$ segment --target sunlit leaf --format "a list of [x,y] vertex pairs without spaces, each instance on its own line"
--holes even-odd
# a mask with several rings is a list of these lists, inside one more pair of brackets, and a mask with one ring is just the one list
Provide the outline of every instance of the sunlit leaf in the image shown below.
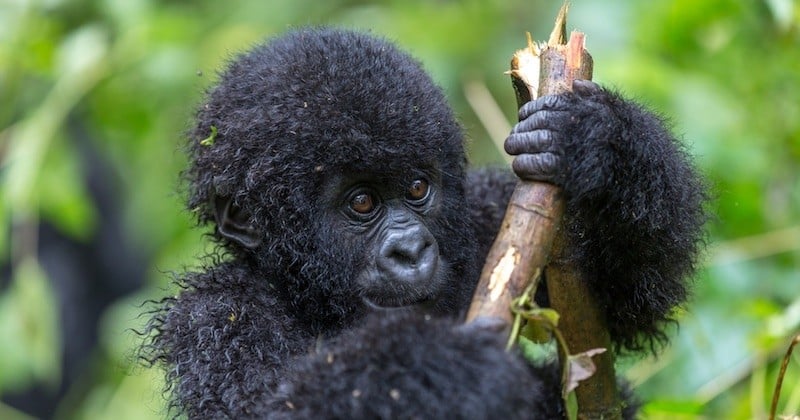
[[524,312],[524,317],[527,321],[525,325],[520,331],[520,335],[527,338],[536,343],[547,343],[552,337],[552,331],[558,326],[559,314],[555,310],[548,308],[535,308]]

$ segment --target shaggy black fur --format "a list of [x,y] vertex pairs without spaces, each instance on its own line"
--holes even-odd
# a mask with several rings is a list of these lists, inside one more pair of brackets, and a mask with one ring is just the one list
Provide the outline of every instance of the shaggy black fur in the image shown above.
[[563,185],[567,194],[566,225],[571,246],[566,258],[573,259],[591,285],[594,295],[606,311],[606,320],[613,340],[624,350],[640,351],[667,342],[663,328],[673,309],[687,299],[687,278],[694,271],[700,243],[702,227],[707,218],[703,204],[706,199],[705,187],[691,164],[690,158],[666,129],[663,121],[636,104],[625,100],[615,93],[603,90],[577,91],[566,96],[574,111],[572,115],[551,123],[565,127],[562,145],[566,168],[556,182]]
[[[279,418],[313,418],[322,413],[331,418],[427,418],[431,419],[466,418],[486,419],[495,418],[531,418],[552,419],[563,417],[562,405],[552,402],[561,399],[558,392],[559,372],[554,365],[531,367],[516,355],[503,351],[504,339],[498,331],[469,325],[454,326],[451,320],[426,318],[407,313],[369,315],[365,326],[346,332],[320,351],[321,357],[304,359],[288,376],[286,383],[278,392],[279,397],[272,403],[271,412]],[[499,390],[506,394],[500,398],[492,397]]]
[[[165,301],[152,322],[151,360],[167,365],[177,407],[192,417],[414,418],[556,418],[561,411],[558,376],[551,367],[526,367],[517,355],[506,353],[493,327],[462,327],[455,320],[465,309],[517,178],[503,170],[467,171],[461,130],[442,94],[418,63],[383,40],[352,32],[323,29],[296,30],[256,48],[233,61],[198,112],[196,126],[189,138],[191,165],[186,174],[190,190],[188,205],[202,225],[215,223],[215,198],[226,197],[249,215],[248,221],[260,234],[258,246],[245,247],[214,231],[230,256],[227,262],[181,277],[182,293]],[[569,257],[584,270],[606,314],[615,344],[633,351],[665,340],[663,327],[674,307],[687,299],[686,277],[693,269],[703,222],[703,186],[684,152],[658,118],[613,93],[599,89],[581,89],[558,100],[571,111],[551,126],[564,140],[553,152],[561,157],[556,182],[563,187],[568,206]],[[344,232],[338,212],[330,206],[334,179],[362,176],[405,185],[421,172],[433,178],[441,201],[424,216],[425,224],[437,241],[447,282],[435,306],[428,311],[400,310],[369,312],[353,279],[365,265],[370,244]]]

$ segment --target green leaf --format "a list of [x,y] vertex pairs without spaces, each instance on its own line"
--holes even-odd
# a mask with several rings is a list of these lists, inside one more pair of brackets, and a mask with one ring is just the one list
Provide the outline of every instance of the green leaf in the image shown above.
[[541,344],[549,342],[552,338],[552,330],[550,327],[539,321],[528,321],[524,327],[520,330],[520,335],[536,343]]
[[541,344],[548,342],[552,337],[552,332],[558,325],[559,319],[559,315],[555,310],[548,308],[540,308],[536,307],[522,312],[522,316],[528,321],[519,334],[534,342]]
[[211,128],[211,132],[209,136],[201,141],[200,144],[203,146],[210,146],[214,144],[216,137],[218,132],[216,126],[212,125]]

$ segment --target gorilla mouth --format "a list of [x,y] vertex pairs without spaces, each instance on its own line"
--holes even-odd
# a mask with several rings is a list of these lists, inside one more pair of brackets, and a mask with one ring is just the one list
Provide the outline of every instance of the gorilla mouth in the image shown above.
[[446,284],[448,265],[439,258],[437,258],[434,272],[424,278],[417,278],[410,282],[407,277],[398,276],[379,270],[366,270],[362,272],[357,281],[360,286],[359,294],[366,308],[375,311],[388,311],[404,309],[430,311],[440,303],[447,289]]
[[436,302],[436,298],[430,296],[426,296],[419,299],[406,301],[393,299],[386,299],[379,301],[374,300],[368,297],[364,297],[362,298],[365,305],[370,309],[374,311],[390,311],[415,308],[426,309],[432,308]]

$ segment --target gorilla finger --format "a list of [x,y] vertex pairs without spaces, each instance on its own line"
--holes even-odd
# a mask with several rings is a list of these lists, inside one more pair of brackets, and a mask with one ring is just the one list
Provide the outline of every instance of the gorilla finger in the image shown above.
[[551,153],[541,153],[539,154],[526,154],[517,156],[512,163],[512,169],[518,177],[525,180],[549,182],[554,184],[561,165],[561,160],[559,156]]
[[563,125],[563,121],[568,115],[568,111],[560,110],[539,110],[517,123],[512,130],[512,133],[531,131],[542,129],[559,130]]
[[589,96],[597,93],[601,91],[601,87],[596,83],[592,81],[588,80],[577,79],[573,81],[572,88],[573,92],[581,96]]
[[532,154],[545,152],[559,154],[560,149],[558,140],[560,136],[555,132],[551,130],[536,130],[511,134],[504,142],[504,148],[506,152],[511,155]]
[[524,120],[534,113],[545,110],[566,110],[569,106],[569,102],[566,95],[546,95],[526,103],[520,109],[518,115],[520,121]]

